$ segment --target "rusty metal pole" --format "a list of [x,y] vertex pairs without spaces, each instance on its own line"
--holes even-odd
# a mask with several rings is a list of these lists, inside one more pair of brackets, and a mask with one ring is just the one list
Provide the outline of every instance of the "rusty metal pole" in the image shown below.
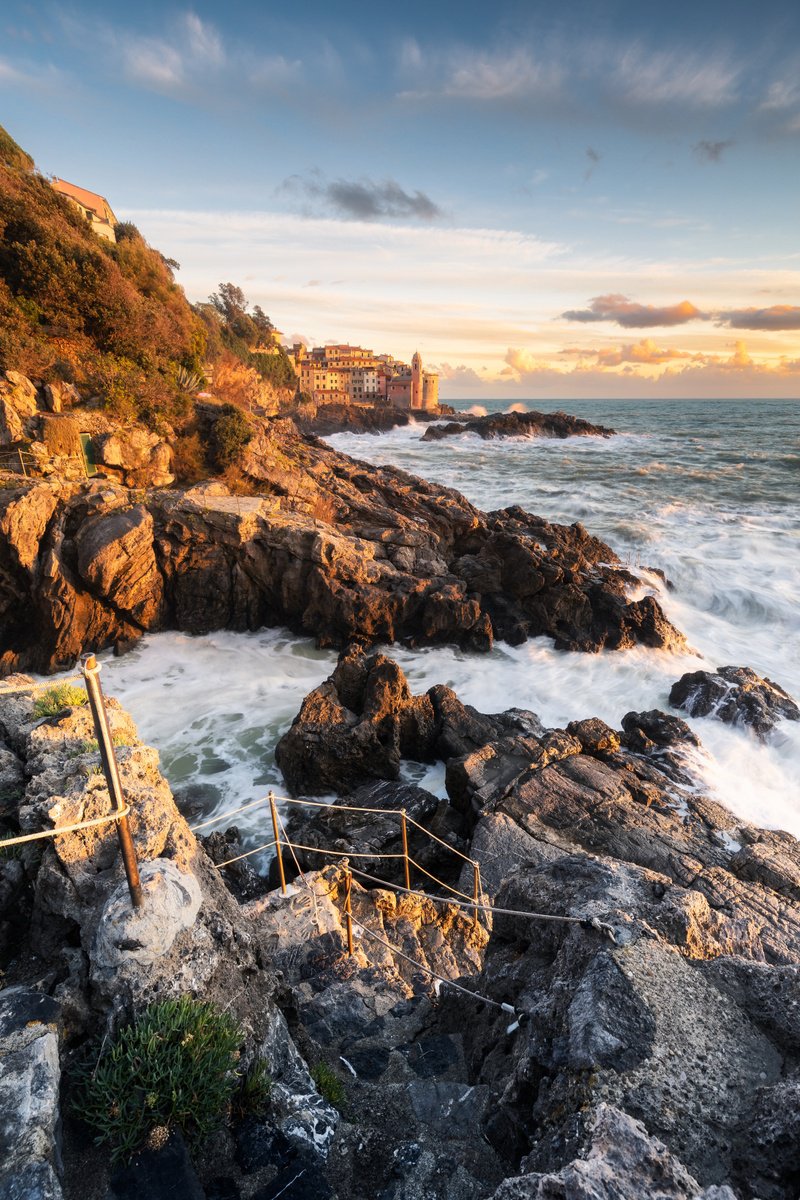
[[27,479],[27,471],[26,469],[22,451],[18,449],[18,454],[23,476]]
[[[100,665],[91,653],[83,663],[82,668],[109,795],[116,810],[120,813],[126,808],[111,731],[99,678]],[[135,850],[127,815],[123,815],[116,820],[117,832],[133,908],[140,908],[144,902]]]
[[280,880],[282,893],[285,895],[287,890],[281,848],[278,818],[274,794],[271,790],[268,796],[270,807],[275,842],[275,846]]
[[[473,862],[473,880],[474,902],[477,907],[480,903],[480,868],[478,862]],[[475,907],[473,927],[477,930],[479,923],[479,909]]]
[[350,870],[346,868],[345,875],[345,907],[348,955],[353,956],[353,944],[351,897],[352,875]]
[[402,844],[404,861],[405,883],[405,887],[410,890],[410,876],[408,848],[406,809],[401,809],[401,822]]

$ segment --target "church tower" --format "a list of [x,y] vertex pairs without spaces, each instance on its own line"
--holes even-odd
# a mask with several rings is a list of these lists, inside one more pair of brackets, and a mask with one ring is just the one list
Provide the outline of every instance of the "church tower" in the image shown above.
[[422,361],[419,352],[415,352],[412,361],[412,372],[411,401],[410,405],[411,409],[421,409],[423,406],[423,384]]

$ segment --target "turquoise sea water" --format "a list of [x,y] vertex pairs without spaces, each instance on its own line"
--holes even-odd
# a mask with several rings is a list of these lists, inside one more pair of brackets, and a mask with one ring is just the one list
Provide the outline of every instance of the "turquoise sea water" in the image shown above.
[[[378,436],[342,434],[328,439],[335,447],[371,463],[391,463],[460,490],[485,510],[518,503],[556,522],[580,521],[605,540],[640,574],[642,590],[655,590],[671,619],[688,637],[693,653],[678,656],[652,649],[584,656],[557,652],[544,637],[513,648],[501,644],[487,657],[444,648],[414,651],[392,648],[418,691],[442,681],[485,712],[516,705],[536,710],[549,725],[596,714],[617,726],[627,710],[666,706],[669,687],[686,670],[730,664],[752,666],[800,698],[800,402],[589,402],[564,404],[567,411],[618,430],[613,438],[481,440],[471,435],[422,444],[423,426],[411,426]],[[130,657],[107,662],[106,683],[134,713],[143,735],[161,748],[167,777],[179,789],[200,784],[206,806],[221,811],[281,782],[271,757],[274,743],[295,714],[305,693],[328,675],[336,656],[274,629],[251,635],[217,634],[201,639],[170,633],[151,638]],[[768,745],[709,718],[693,722],[705,746],[695,764],[698,782],[745,819],[800,832],[800,723],[784,723]],[[440,790],[441,772],[408,766],[409,774]],[[675,586],[667,592],[645,568],[661,567]],[[258,822],[241,824],[255,839]],[[488,411],[503,410],[505,403],[483,403]],[[225,689],[208,685],[224,676]]]

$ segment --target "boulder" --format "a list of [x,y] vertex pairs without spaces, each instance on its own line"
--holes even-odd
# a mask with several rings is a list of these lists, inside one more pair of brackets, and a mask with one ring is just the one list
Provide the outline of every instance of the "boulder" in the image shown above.
[[59,1034],[61,1023],[61,1010],[58,1003],[45,994],[20,987],[10,987],[0,992],[0,1193],[9,1200],[61,1200],[62,1192],[59,1177],[61,1171],[59,1094],[60,1078]]
[[38,415],[37,392],[32,382],[24,376],[14,371],[2,371],[0,375],[0,446],[8,447],[25,441],[31,437],[35,429]]
[[712,716],[728,724],[749,728],[762,740],[766,740],[781,718],[795,721],[800,719],[800,707],[782,687],[747,667],[725,666],[715,672],[701,671],[686,673],[671,688],[669,699],[672,706],[683,710],[693,717]]

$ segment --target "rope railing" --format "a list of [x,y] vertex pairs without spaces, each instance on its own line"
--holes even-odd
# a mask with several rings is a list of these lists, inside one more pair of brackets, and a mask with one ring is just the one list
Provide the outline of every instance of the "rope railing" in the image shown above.
[[[267,850],[275,848],[282,892],[286,894],[286,882],[281,847],[285,846],[293,855],[296,849],[308,853],[368,860],[403,860],[406,888],[410,893],[410,870],[412,866],[451,894],[469,900],[468,895],[432,874],[411,856],[408,847],[408,824],[412,826],[472,867],[474,886],[472,899],[475,903],[474,922],[477,927],[481,888],[479,863],[445,841],[407,814],[406,810],[330,803],[276,795],[272,790],[266,796],[210,818],[191,827],[192,832],[197,832],[226,819],[268,804],[270,808],[274,839],[215,865],[220,869]],[[353,812],[365,815],[383,815],[399,819],[402,847],[401,852],[358,851],[342,847],[330,848],[308,845],[292,841],[285,832],[282,839],[279,827],[284,828],[277,809],[277,801],[296,806],[330,810],[334,812]]]
[[61,826],[57,826],[50,829],[13,837],[0,839],[0,851],[9,847],[46,839],[53,838],[118,821],[129,815],[130,809],[126,804],[124,808],[103,816]]

